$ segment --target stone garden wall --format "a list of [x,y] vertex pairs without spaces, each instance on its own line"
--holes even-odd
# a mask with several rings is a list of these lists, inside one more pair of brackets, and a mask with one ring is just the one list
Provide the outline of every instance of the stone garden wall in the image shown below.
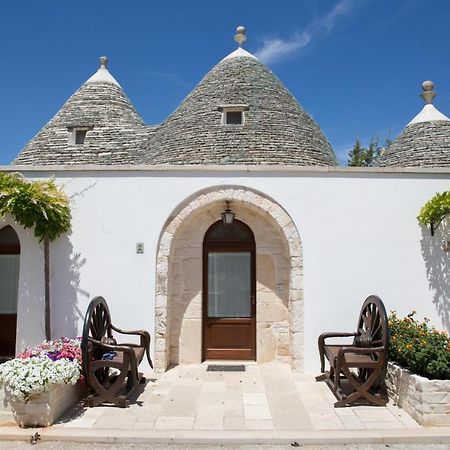
[[386,381],[389,396],[398,405],[406,411],[420,424],[426,426],[450,426],[450,380],[431,380],[414,374],[390,362],[388,366]]

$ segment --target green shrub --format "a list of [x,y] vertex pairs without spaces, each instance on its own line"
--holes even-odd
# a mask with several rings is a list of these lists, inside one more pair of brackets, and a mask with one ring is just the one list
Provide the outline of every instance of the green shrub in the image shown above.
[[415,312],[413,312],[403,319],[398,318],[395,312],[391,312],[389,319],[390,340],[389,345],[389,359],[408,369],[415,374],[431,379],[450,379],[450,340],[448,334],[429,327],[427,319],[420,323],[414,319]]

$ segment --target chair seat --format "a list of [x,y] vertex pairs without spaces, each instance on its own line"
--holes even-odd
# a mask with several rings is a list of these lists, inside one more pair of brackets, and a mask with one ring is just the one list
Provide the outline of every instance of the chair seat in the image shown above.
[[[364,355],[353,353],[345,353],[344,357],[346,366],[350,368],[373,368],[378,365],[378,361],[373,359],[370,355]],[[342,345],[326,345],[324,349],[327,358],[334,367],[336,366],[339,349],[343,347]]]
[[[139,347],[133,347],[137,363],[139,364],[142,360],[144,356],[145,352],[145,348]],[[124,357],[124,353],[120,351],[118,351],[116,356],[114,356],[113,360],[119,363],[123,363]]]

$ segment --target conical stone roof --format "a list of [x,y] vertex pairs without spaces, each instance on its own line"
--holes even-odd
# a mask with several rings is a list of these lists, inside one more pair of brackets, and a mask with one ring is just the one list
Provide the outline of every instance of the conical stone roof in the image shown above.
[[393,142],[379,160],[379,165],[383,167],[393,166],[406,167],[450,167],[450,119],[438,111],[431,103],[436,94],[433,91],[433,83],[429,81],[423,82],[423,91],[422,96],[427,103],[417,116],[411,121],[397,138]]
[[[106,68],[107,58],[102,56],[100,69],[90,78],[70,97],[57,114],[53,118],[26,146],[12,164],[36,165],[61,164],[118,164],[134,162],[137,149],[145,144],[151,129],[145,127],[143,121],[117,82]],[[88,129],[83,144],[76,144],[72,134],[77,128]]]
[[[143,162],[151,164],[265,164],[298,165],[304,166],[315,165],[327,166],[336,164],[335,156],[328,142],[317,124],[303,109],[273,73],[251,54],[240,48],[224,59],[207,74],[187,97],[173,114],[156,130],[149,141]],[[244,125],[223,125],[222,113],[227,108],[236,107],[244,111]]]

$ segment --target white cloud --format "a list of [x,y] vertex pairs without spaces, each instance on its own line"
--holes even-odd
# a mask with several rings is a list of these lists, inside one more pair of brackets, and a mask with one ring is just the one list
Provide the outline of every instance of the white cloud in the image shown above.
[[275,38],[270,38],[264,39],[261,47],[255,52],[255,56],[265,63],[273,63],[294,54],[301,49],[309,45],[312,39],[326,36],[332,31],[339,18],[350,13],[354,4],[354,0],[342,0],[337,3],[333,9],[324,16],[316,19],[307,26],[303,32],[297,32],[292,36],[285,39]]

